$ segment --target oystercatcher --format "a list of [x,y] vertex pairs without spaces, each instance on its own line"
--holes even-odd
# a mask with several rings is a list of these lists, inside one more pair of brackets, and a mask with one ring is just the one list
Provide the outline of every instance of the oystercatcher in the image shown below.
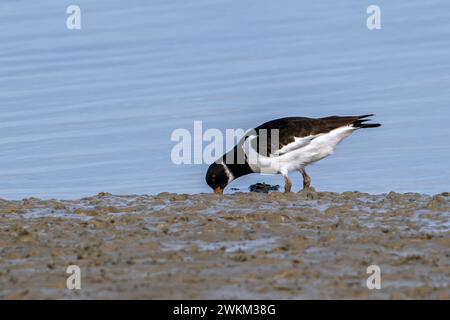
[[322,118],[291,117],[278,119],[267,122],[249,131],[234,148],[220,158],[209,167],[206,176],[206,183],[217,193],[222,194],[225,187],[232,181],[244,175],[255,173],[282,174],[285,182],[285,192],[290,192],[292,185],[288,175],[290,172],[297,171],[303,175],[303,189],[309,188],[311,184],[311,177],[305,172],[305,167],[322,159],[332,154],[337,145],[345,138],[358,129],[380,127],[379,123],[366,123],[373,114],[359,116],[333,116]]

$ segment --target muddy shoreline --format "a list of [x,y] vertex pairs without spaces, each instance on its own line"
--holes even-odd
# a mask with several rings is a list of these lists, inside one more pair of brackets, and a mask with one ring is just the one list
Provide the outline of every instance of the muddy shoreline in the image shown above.
[[[5,299],[309,299],[406,299],[450,299],[450,194],[446,192],[435,195],[389,193],[378,195],[356,192],[333,193],[309,191],[300,193],[238,193],[222,196],[207,194],[190,195],[163,193],[154,196],[140,195],[120,196],[103,193],[92,197],[67,201],[28,199],[17,201],[0,200],[0,298]],[[81,269],[81,290],[66,289],[66,267],[77,264]],[[381,270],[382,289],[370,291],[366,285],[368,265],[378,265]]]

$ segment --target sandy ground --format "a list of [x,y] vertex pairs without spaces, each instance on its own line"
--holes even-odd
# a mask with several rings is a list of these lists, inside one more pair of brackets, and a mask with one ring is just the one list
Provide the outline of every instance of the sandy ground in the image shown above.
[[[269,194],[243,193],[221,196],[209,194],[187,195],[163,193],[156,196],[116,196],[104,193],[92,197],[71,201],[28,199],[17,201],[0,200],[0,299],[141,299],[145,298],[228,299],[279,299],[380,298],[450,299],[450,193],[431,196],[411,193],[374,195],[356,192],[335,193],[310,191],[288,194],[276,192]],[[66,289],[66,267],[77,264],[81,269],[81,290]],[[366,285],[368,265],[378,265],[381,270],[381,290],[369,290]]]

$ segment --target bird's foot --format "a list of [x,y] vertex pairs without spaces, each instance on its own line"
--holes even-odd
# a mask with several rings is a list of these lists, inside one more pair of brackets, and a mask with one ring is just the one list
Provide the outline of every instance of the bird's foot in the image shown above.
[[308,188],[304,188],[298,192],[300,193],[298,194],[304,195],[306,198],[311,200],[318,199],[318,195],[316,191],[313,187],[306,187]]

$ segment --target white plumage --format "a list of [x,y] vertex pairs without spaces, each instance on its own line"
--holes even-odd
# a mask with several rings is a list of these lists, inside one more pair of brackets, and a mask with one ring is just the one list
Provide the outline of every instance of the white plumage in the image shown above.
[[254,140],[258,137],[255,135],[249,136],[243,145],[244,151],[246,153],[249,165],[254,172],[270,174],[281,174],[286,175],[290,172],[297,171],[304,168],[308,165],[320,160],[332,154],[339,143],[358,128],[349,125],[329,131],[331,132],[299,138],[295,137],[295,141],[281,148],[268,156],[261,155],[254,148],[255,145]]

